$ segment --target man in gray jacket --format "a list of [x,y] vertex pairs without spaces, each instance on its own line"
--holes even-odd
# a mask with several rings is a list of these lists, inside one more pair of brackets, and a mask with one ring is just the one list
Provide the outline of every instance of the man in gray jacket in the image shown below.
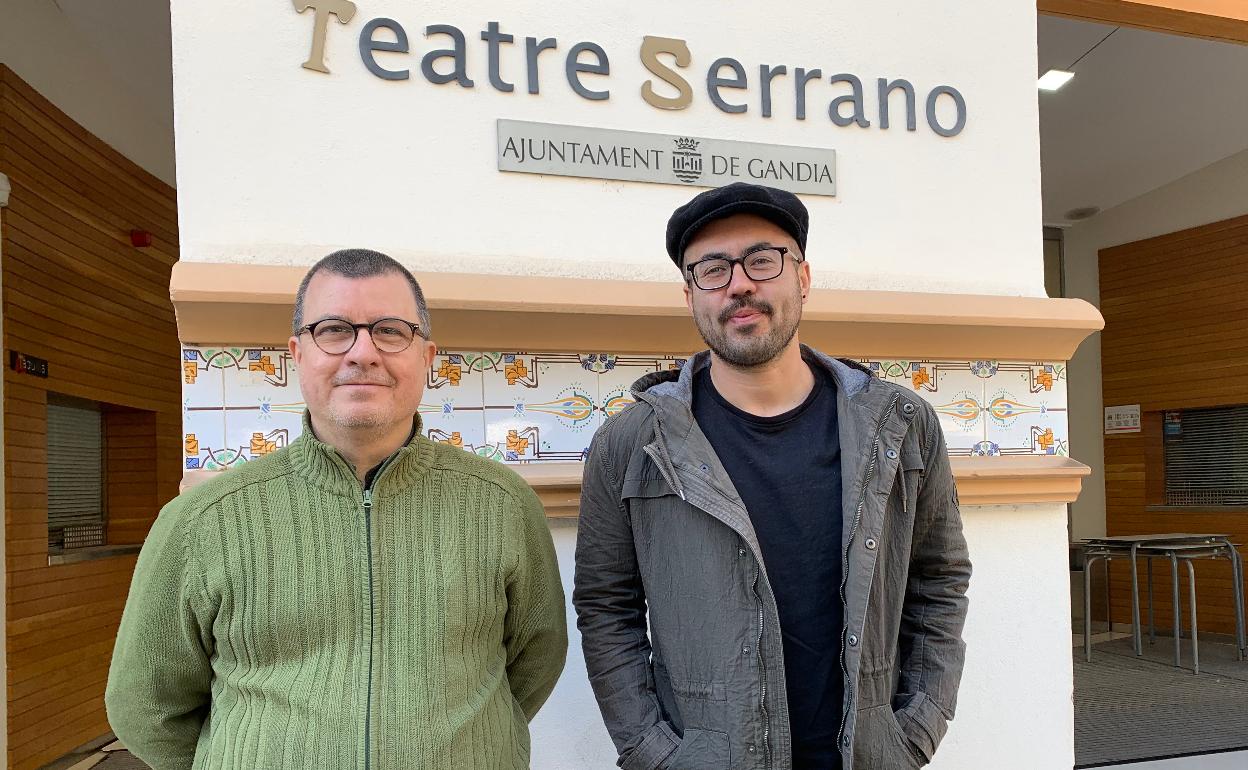
[[632,386],[638,403],[607,422],[592,442],[585,470],[576,557],[575,602],[589,677],[624,770],[800,770],[917,768],[929,762],[953,717],[964,657],[963,631],[970,566],[942,431],[933,408],[912,393],[873,377],[855,362],[834,359],[798,344],[797,330],[811,281],[805,254],[808,214],[796,195],[740,183],[702,193],[672,214],[667,233],[667,250],[685,277],[687,303],[709,350],[695,355],[680,372],[650,374]]

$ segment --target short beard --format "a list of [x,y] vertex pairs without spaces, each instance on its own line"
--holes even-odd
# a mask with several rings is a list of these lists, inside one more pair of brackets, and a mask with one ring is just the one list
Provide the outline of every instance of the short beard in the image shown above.
[[[700,334],[710,349],[724,362],[737,369],[749,369],[769,363],[785,350],[796,335],[800,321],[800,312],[787,324],[775,325],[775,308],[769,303],[752,297],[742,297],[719,314],[718,318],[712,319],[695,312],[694,319]],[[767,334],[758,337],[752,336],[734,339],[726,332],[726,327],[732,316],[744,308],[750,308],[773,320],[773,326]]]
[[[330,421],[342,428],[367,432],[371,430],[379,434],[390,425],[388,409],[377,407],[356,412],[349,407],[340,411],[330,406],[326,415]],[[334,377],[331,381],[331,385],[336,386],[354,384],[373,384],[394,387],[395,381],[390,376],[369,377],[357,372],[353,371]]]
[[330,422],[341,428],[359,431],[381,433],[389,424],[387,417],[382,410],[373,410],[369,411],[343,414],[331,407],[327,412],[326,416]]

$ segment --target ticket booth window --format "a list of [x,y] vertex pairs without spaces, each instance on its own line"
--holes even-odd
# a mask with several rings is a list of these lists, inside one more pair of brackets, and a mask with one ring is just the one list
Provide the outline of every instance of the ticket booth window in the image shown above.
[[1165,501],[1168,506],[1248,506],[1248,404],[1223,407],[1169,411],[1163,414],[1163,427],[1165,462]]
[[99,404],[50,393],[48,397],[47,422],[48,539],[50,553],[103,544],[105,520],[103,415]]

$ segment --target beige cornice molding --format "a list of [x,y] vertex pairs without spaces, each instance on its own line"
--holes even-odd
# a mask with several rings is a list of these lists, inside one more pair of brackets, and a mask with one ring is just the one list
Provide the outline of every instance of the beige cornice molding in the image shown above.
[[[1072,503],[1079,496],[1083,479],[1092,470],[1084,464],[1067,457],[1027,454],[1027,456],[995,457],[950,457],[959,503],[965,505],[1022,505],[1042,503]],[[532,463],[511,466],[537,493],[550,519],[575,519],[580,505],[580,479],[584,465],[579,463]],[[221,470],[189,470],[182,479],[182,492],[210,478]]]
[[[987,457],[951,457],[950,462],[957,487],[961,506],[1014,505],[1073,502],[1079,495],[1083,478],[1091,473],[1089,467],[1067,457],[1039,455]],[[580,463],[553,463],[511,466],[536,490],[550,518],[575,518],[578,514],[582,467]]]
[[1083,480],[1092,471],[1089,467],[1068,457],[1044,455],[1017,455],[990,457],[951,457],[950,461],[961,505],[999,505],[1073,502],[1078,498]]
[[[950,457],[961,506],[1048,504],[1073,502],[1079,496],[1082,481],[1090,472],[1089,467],[1067,457],[1040,455],[991,457]],[[544,463],[509,466],[533,487],[545,508],[547,517],[561,519],[575,518],[578,514],[583,466],[579,463]],[[183,491],[211,477],[221,471],[188,471],[181,486]]]
[[[623,353],[687,353],[705,347],[688,317],[680,283],[441,273],[419,273],[418,277],[432,310],[434,338],[443,349],[548,351],[607,350]],[[830,354],[855,357],[984,359],[1068,361],[1082,340],[1104,326],[1099,311],[1083,300],[979,295],[815,289],[811,293],[800,332],[803,341]],[[173,267],[170,292],[177,315],[180,339],[186,344],[285,345],[289,335],[294,295],[307,267],[180,262]]]

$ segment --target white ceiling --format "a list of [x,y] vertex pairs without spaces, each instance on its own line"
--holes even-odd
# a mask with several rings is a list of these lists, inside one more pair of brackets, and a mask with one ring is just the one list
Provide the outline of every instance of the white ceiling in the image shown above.
[[165,121],[172,128],[172,62],[169,0],[54,0],[74,29],[88,41],[109,67],[114,75],[137,93],[150,95],[154,103],[153,110],[167,117]]
[[169,0],[52,0],[80,41],[89,48],[117,85],[137,97],[132,103],[144,112],[142,119],[165,130],[166,138],[153,154],[168,159],[166,166],[172,169],[174,153],[173,83]]
[[1073,67],[1076,77],[1057,93],[1039,93],[1044,217],[1046,224],[1063,224],[1070,209],[1093,206],[1106,210],[1248,148],[1248,45],[1237,45],[1144,31],[1041,16],[1038,29],[1039,75],[1051,68],[1066,69],[1111,32],[1115,33]]

